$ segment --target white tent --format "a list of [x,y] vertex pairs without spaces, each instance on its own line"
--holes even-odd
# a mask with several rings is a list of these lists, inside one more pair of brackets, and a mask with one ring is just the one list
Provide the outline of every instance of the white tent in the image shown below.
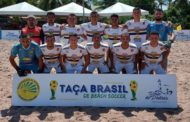
[[0,15],[31,15],[29,14],[36,15],[45,15],[46,13],[46,12],[26,2],[21,2],[23,3],[20,3],[13,5],[8,6],[0,9]]
[[[120,16],[127,16],[132,15],[132,12],[134,8],[135,7],[131,6],[118,2],[117,3],[99,12],[100,16],[109,16],[114,13],[119,15]],[[142,16],[143,15],[147,15],[150,13],[148,11],[144,10],[141,9]]]
[[[83,7],[73,2],[70,3],[65,5],[54,9],[49,11],[49,12],[53,12],[57,15],[70,15],[68,14],[73,13],[77,16],[83,16]],[[91,12],[92,11],[86,8],[84,8],[84,16],[89,16]]]

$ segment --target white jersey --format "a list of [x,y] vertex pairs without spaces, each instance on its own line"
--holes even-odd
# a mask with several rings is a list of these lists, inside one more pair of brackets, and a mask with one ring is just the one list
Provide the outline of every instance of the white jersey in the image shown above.
[[45,36],[50,33],[54,33],[53,34],[55,37],[55,41],[59,43],[60,43],[60,39],[61,29],[61,25],[56,23],[53,24],[55,25],[50,25],[47,23],[43,25],[42,28]]
[[146,42],[147,32],[147,27],[149,23],[148,20],[142,19],[141,18],[140,22],[134,22],[134,20],[130,20],[126,22],[126,24],[128,27],[128,31],[130,35],[130,39],[132,43],[136,44],[139,49],[141,45],[141,44],[145,42]]
[[121,42],[114,45],[113,46],[111,49],[112,52],[114,56],[114,62],[120,61],[118,62],[123,63],[134,62],[135,60],[135,56],[138,52],[138,49],[135,44],[131,43],[129,43],[129,47],[127,49],[123,49],[121,46],[122,43]]
[[104,23],[97,22],[97,24],[96,25],[92,25],[91,22],[87,22],[89,23],[85,23],[81,24],[81,26],[87,36],[87,41],[90,42],[92,41],[92,37],[94,33],[100,33],[98,34],[103,35],[105,27],[106,27],[106,24]]
[[90,55],[90,63],[99,64],[99,63],[103,63],[105,61],[105,57],[107,53],[109,48],[106,44],[100,43],[100,47],[98,48],[94,48],[94,43],[93,42],[89,42],[88,44],[87,42],[86,49],[87,51]]
[[120,42],[120,38],[123,33],[128,33],[127,29],[123,29],[120,27],[116,28],[108,27],[110,28],[106,28],[104,32],[105,36],[105,38],[108,38],[106,40],[110,46],[119,42]]
[[163,43],[161,42],[158,43],[157,47],[153,47],[150,45],[150,41],[146,41],[148,42],[143,43],[141,47],[141,52],[145,53],[144,54],[144,58],[145,62],[150,63],[157,63],[162,61],[163,57],[162,53],[165,51],[166,51],[166,49]]
[[62,45],[58,43],[55,43],[54,46],[54,48],[50,50],[47,48],[47,44],[40,45],[40,47],[42,51],[44,60],[44,65],[45,63],[46,67],[58,67],[60,64],[59,58],[62,50]]
[[77,34],[78,35],[78,39],[82,39],[81,36],[81,35],[85,34],[84,33],[81,27],[77,25],[74,27],[70,27],[67,25],[65,25],[63,29],[61,31],[61,35],[64,41],[64,44],[68,44],[69,39],[69,35],[72,34]]
[[63,48],[61,54],[61,55],[65,55],[66,59],[65,58],[66,62],[67,63],[68,63],[74,66],[78,65],[82,65],[83,63],[82,59],[83,57],[84,56],[88,54],[86,50],[82,45],[78,44],[76,45],[78,45],[76,49],[72,50],[74,49],[71,49],[69,44],[64,47]]

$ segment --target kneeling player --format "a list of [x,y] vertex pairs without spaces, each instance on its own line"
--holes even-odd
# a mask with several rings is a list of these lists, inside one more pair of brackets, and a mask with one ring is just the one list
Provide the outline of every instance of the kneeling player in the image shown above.
[[135,69],[134,64],[137,58],[136,56],[138,52],[138,50],[135,44],[131,43],[129,43],[130,39],[129,38],[129,34],[127,33],[121,35],[121,42],[118,43],[114,45],[113,46],[111,49],[112,54],[110,58],[112,63],[111,62],[112,71],[116,73],[120,73],[122,69],[125,69],[128,74],[132,74],[136,73]]
[[91,73],[93,73],[93,71],[97,68],[100,73],[108,73],[109,71],[109,69],[107,65],[108,53],[109,49],[108,45],[104,44],[101,41],[100,43],[101,39],[101,38],[100,34],[96,33],[98,34],[94,34],[92,38],[92,42],[87,43],[86,47],[88,54],[89,52],[90,58],[90,63],[88,67],[87,66],[87,71]]
[[43,54],[44,64],[45,65],[44,69],[44,73],[50,73],[52,68],[55,68],[56,72],[59,73],[64,72],[63,63],[62,59],[61,61],[61,56],[60,56],[62,49],[62,45],[59,43],[55,43],[55,36],[54,38],[53,34],[48,34],[50,35],[46,35],[46,43],[40,46],[41,49]]
[[165,56],[165,54],[167,50],[162,42],[159,41],[159,33],[155,32],[152,32],[150,35],[150,41],[143,43],[141,47],[141,57],[143,58],[142,63],[142,67],[141,74],[150,74],[152,70],[153,71],[157,74],[165,74],[166,72],[163,67],[162,64],[163,66],[163,58],[167,58]]
[[[78,41],[77,34],[73,34],[69,36],[69,44],[64,47],[63,48],[62,52],[61,53],[64,64],[65,70],[66,68],[66,73],[85,73],[86,71],[86,69],[89,64],[89,56],[85,48],[81,45],[77,43]],[[83,58],[84,56],[85,63],[83,63]]]

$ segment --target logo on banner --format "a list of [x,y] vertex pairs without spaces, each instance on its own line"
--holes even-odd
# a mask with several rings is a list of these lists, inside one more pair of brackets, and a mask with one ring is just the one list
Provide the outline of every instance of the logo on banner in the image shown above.
[[173,91],[168,88],[170,87],[166,84],[162,84],[162,82],[160,79],[157,81],[158,85],[158,89],[154,91],[150,91],[148,92],[148,96],[145,97],[145,99],[150,100],[168,100],[168,96],[172,95],[173,93]]
[[17,88],[17,93],[20,98],[25,101],[31,101],[38,97],[40,91],[40,87],[37,81],[31,78],[27,78],[23,80],[19,83],[19,84]]
[[50,84],[51,96],[50,100],[55,100],[57,98],[55,96],[58,85],[58,84],[56,80],[52,80],[51,82],[50,80]]
[[135,80],[131,80],[130,85],[131,92],[132,96],[131,100],[133,101],[137,100],[136,95],[137,90],[138,86],[137,82]]

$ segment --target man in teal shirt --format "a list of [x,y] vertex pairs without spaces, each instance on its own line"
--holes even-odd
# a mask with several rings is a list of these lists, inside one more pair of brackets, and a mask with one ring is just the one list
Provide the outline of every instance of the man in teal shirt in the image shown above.
[[[19,76],[24,76],[32,71],[34,73],[39,73],[43,71],[43,70],[42,52],[38,44],[32,41],[31,40],[29,36],[30,35],[21,35],[20,37],[20,41],[13,46],[11,50],[11,53],[9,59],[12,66],[14,67],[17,72]],[[19,65],[18,66],[14,59],[18,56],[19,61]]]

